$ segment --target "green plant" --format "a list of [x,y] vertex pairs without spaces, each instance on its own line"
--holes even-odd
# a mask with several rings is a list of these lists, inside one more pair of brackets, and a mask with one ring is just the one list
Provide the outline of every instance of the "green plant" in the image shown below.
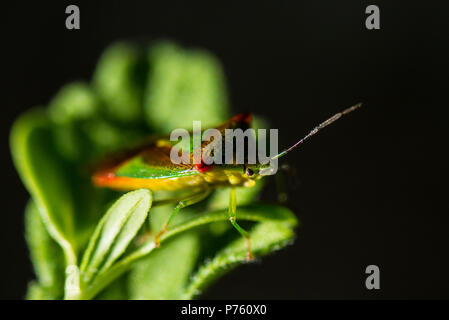
[[[227,222],[226,208],[228,201],[228,190],[216,190],[206,202],[184,209],[161,240],[161,248],[155,248],[153,238],[145,236],[149,229],[153,234],[159,230],[162,222],[172,209],[171,205],[151,208],[154,195],[148,190],[141,189],[123,194],[93,187],[88,174],[88,165],[101,156],[139,142],[152,133],[166,133],[175,128],[191,126],[192,120],[202,120],[205,125],[213,125],[225,119],[229,114],[224,77],[219,64],[214,57],[205,51],[190,49],[182,49],[171,43],[158,43],[146,51],[125,43],[117,43],[106,50],[99,62],[91,83],[76,82],[63,87],[46,108],[35,108],[22,115],[13,126],[10,139],[11,151],[15,165],[31,197],[25,211],[25,229],[31,257],[37,279],[29,284],[27,299],[190,299],[195,297],[208,285],[225,272],[246,261],[246,251],[244,242]],[[247,222],[251,234],[254,256],[261,256],[280,248],[292,241],[297,220],[288,209],[280,206],[252,203],[263,186],[259,184],[253,188],[238,190],[238,219]]]

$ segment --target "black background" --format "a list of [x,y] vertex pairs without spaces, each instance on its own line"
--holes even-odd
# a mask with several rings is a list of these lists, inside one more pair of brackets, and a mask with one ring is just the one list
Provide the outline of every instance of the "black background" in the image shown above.
[[[273,128],[279,128],[281,144],[290,145],[320,121],[347,106],[363,101],[364,107],[327,129],[290,156],[288,162],[298,169],[299,187],[290,191],[291,201],[303,224],[294,245],[257,263],[240,267],[223,278],[204,294],[202,298],[276,298],[449,298],[449,272],[448,243],[449,215],[446,186],[449,70],[448,39],[448,8],[435,3],[402,1],[308,1],[210,1],[206,2],[134,1],[11,2],[1,4],[2,68],[2,182],[0,293],[1,298],[22,298],[33,275],[23,235],[23,209],[28,196],[14,169],[9,155],[8,136],[13,121],[21,112],[35,105],[45,105],[61,86],[73,80],[89,80],[101,52],[111,42],[122,39],[144,42],[162,38],[172,39],[186,46],[195,46],[209,49],[223,62],[234,112],[249,111],[263,115],[269,119]],[[78,4],[81,12],[81,31],[65,29],[65,7],[69,4]],[[379,265],[381,273],[381,290],[368,291],[365,287],[365,267],[370,264]],[[377,3],[381,12],[381,30],[365,29],[365,7]],[[265,198],[275,200],[274,188],[268,188]]]

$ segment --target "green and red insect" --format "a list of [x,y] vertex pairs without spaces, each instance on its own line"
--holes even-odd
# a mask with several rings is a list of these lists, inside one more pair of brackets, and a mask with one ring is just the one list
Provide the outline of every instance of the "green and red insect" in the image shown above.
[[[185,191],[190,193],[182,198],[176,197],[162,201],[177,203],[172,213],[164,224],[161,230],[155,237],[155,242],[158,247],[160,236],[167,231],[171,221],[181,209],[199,202],[206,198],[215,187],[230,187],[230,197],[228,213],[230,221],[245,239],[247,244],[247,260],[252,259],[249,234],[236,222],[236,187],[252,187],[262,178],[269,165],[260,163],[252,164],[214,164],[206,165],[202,160],[200,164],[175,164],[171,161],[170,154],[174,143],[167,137],[156,137],[140,147],[113,157],[102,165],[93,175],[92,180],[95,186],[123,190],[131,190],[143,188],[149,189],[153,192],[163,191]],[[338,119],[342,116],[358,108],[362,104],[357,104],[335,115],[318,125],[305,136],[289,148],[272,157],[272,159],[280,158],[301,144],[320,130]],[[215,128],[221,132],[227,129],[245,129],[249,127],[252,118],[250,114],[239,114]],[[206,142],[199,147],[203,151],[209,146]]]

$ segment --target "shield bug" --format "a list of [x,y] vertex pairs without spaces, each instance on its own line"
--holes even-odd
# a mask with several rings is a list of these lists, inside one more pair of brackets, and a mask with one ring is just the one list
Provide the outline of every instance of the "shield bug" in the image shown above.
[[[147,143],[137,148],[112,157],[106,162],[102,164],[92,177],[95,186],[123,190],[130,190],[142,188],[146,188],[154,192],[166,190],[171,191],[185,191],[190,193],[186,196],[163,200],[163,203],[176,203],[175,207],[155,239],[156,246],[159,246],[159,239],[168,229],[171,221],[181,209],[204,200],[214,188],[223,187],[230,187],[230,196],[228,214],[231,223],[246,240],[248,260],[252,259],[249,233],[237,223],[236,192],[235,187],[252,187],[264,176],[272,174],[270,170],[270,163],[258,163],[254,164],[242,163],[207,164],[201,159],[200,163],[173,163],[170,156],[174,143],[167,137],[150,138]],[[273,156],[270,160],[275,160],[284,156],[324,128],[345,115],[360,107],[360,103],[336,114],[314,128],[305,136],[290,147]],[[251,115],[246,113],[237,115],[215,128],[222,133],[227,129],[244,129],[250,127]],[[198,147],[202,152],[203,156],[211,150],[213,142],[203,143]],[[196,150],[192,150],[194,155]]]

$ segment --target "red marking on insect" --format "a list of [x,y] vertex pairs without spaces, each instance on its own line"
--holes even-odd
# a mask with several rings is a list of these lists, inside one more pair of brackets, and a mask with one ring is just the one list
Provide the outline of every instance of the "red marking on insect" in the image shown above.
[[241,123],[245,123],[249,124],[251,122],[252,118],[252,114],[245,112],[246,113],[242,113],[235,115],[236,116],[232,117],[232,120]]
[[107,186],[110,182],[116,178],[116,175],[112,172],[99,172],[101,173],[94,174],[92,178],[93,181],[95,185],[100,186]]
[[212,168],[212,165],[208,165],[203,162],[202,162],[199,164],[195,165],[196,168],[198,172],[203,173],[207,172],[208,171]]

